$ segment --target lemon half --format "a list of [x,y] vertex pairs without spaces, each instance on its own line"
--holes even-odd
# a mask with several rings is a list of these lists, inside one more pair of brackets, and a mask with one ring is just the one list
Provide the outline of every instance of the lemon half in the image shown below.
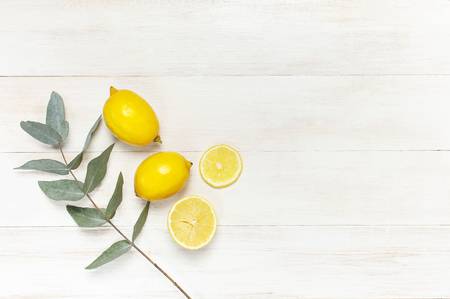
[[227,145],[221,144],[212,147],[205,152],[201,158],[199,167],[201,175],[205,182],[211,186],[217,188],[222,188],[233,184],[239,177],[242,171],[242,161],[238,151],[235,149]]
[[176,243],[185,248],[193,250],[201,248],[208,244],[214,236],[216,229],[216,218],[215,213],[210,203],[204,199],[198,196],[189,196],[181,199],[174,204],[169,213],[168,218],[168,227],[170,234]]

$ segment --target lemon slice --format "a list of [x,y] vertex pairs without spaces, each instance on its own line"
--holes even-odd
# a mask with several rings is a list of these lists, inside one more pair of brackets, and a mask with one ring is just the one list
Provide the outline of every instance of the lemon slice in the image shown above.
[[205,152],[201,158],[199,167],[202,178],[211,186],[217,188],[222,188],[233,184],[239,177],[242,171],[242,160],[237,150],[227,145],[221,144],[212,147]]
[[171,209],[168,216],[168,228],[171,236],[179,245],[187,249],[195,250],[205,246],[210,242],[214,235],[216,230],[216,217],[213,209],[210,203],[204,199],[198,196],[188,196],[177,201]]

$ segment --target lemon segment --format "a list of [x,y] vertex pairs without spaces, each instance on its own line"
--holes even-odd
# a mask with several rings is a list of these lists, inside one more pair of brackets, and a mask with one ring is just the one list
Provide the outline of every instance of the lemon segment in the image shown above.
[[210,203],[204,199],[198,196],[188,196],[177,201],[170,210],[168,217],[168,229],[170,234],[174,241],[184,248],[193,250],[202,248],[208,244],[212,239],[216,230],[216,218],[215,213]]
[[222,144],[223,145],[217,145],[212,147],[205,152],[201,158],[199,167],[200,173],[205,182],[211,186],[217,188],[222,188],[230,185],[237,181],[242,171],[242,161],[238,151],[230,146]]

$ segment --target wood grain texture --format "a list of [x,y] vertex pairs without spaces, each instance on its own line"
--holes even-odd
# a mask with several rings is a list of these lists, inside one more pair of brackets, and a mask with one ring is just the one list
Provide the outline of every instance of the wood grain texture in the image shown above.
[[[3,138],[3,144],[0,151],[53,151],[48,147],[42,146],[24,134],[18,125],[21,120],[44,120],[46,105],[51,91],[56,90],[64,97],[71,131],[66,149],[70,151],[79,151],[89,128],[101,112],[110,85],[135,90],[152,104],[161,121],[162,147],[151,146],[140,150],[145,151],[165,150],[188,151],[203,151],[216,143],[229,143],[244,151],[310,151],[377,150],[427,150],[450,149],[449,127],[448,122],[450,77],[304,77],[220,77],[111,78],[0,78],[0,89],[3,93],[2,104],[5,109],[0,109],[0,133]],[[114,140],[102,127],[90,150],[103,150]],[[137,149],[119,144],[115,150],[128,151]]]
[[109,1],[97,0],[93,1],[3,0],[1,6],[0,31],[3,45],[0,49],[0,76],[115,75],[230,75],[355,74],[450,74],[450,41],[448,37],[450,6],[448,1],[397,0],[361,1],[298,0],[204,1]]
[[[57,176],[11,170],[32,158],[60,158],[53,148],[38,144],[18,128],[21,120],[43,121],[46,103],[52,89],[61,93],[65,100],[71,133],[65,148],[71,158],[80,150],[87,132],[100,113],[110,85],[134,90],[150,101],[161,121],[162,145],[136,149],[119,143],[114,150],[106,179],[93,195],[103,207],[111,195],[118,172],[125,172],[124,201],[114,221],[129,234],[143,204],[133,193],[132,182],[135,166],[150,153],[162,150],[180,151],[196,165],[202,152],[213,144],[228,143],[240,149],[244,160],[244,172],[238,183],[224,190],[214,190],[202,182],[196,167],[184,192],[165,202],[152,205],[149,220],[138,242],[197,299],[402,298],[450,298],[449,274],[450,254],[450,184],[450,118],[450,1],[393,0],[248,0],[137,1],[5,0],[0,2],[0,175],[2,193],[0,215],[0,299],[83,298],[182,298],[174,287],[134,252],[92,273],[82,268],[118,238],[110,228],[79,229],[64,211],[64,204],[51,201],[39,191],[36,181]],[[178,197],[192,193],[204,195],[214,204],[218,217],[218,232],[211,245],[198,252],[186,252],[172,243],[165,227],[167,211]],[[102,125],[85,158],[92,158],[115,140]],[[83,179],[85,162],[77,173]]]
[[[172,274],[191,292],[194,298],[237,298],[241,299],[310,298],[449,298],[450,288],[448,283],[450,256],[449,227],[376,228],[360,227],[219,227],[217,236],[209,246],[197,252],[191,252],[181,249],[172,241],[166,229],[151,224],[145,228],[138,243]],[[0,248],[0,261],[3,273],[9,273],[3,277],[0,298],[71,298],[182,298],[173,287],[137,253],[131,252],[112,263],[95,271],[87,271],[82,268],[105,248],[118,239],[115,233],[109,229],[83,230],[76,228],[23,228],[19,229],[0,229],[0,239],[9,239]]]
[[[153,204],[150,213],[151,222],[164,225],[168,211],[175,200],[184,195],[199,194],[209,199],[216,208],[219,223],[226,225],[437,225],[450,224],[450,188],[448,183],[450,176],[450,155],[446,152],[295,152],[286,153],[258,152],[243,153],[244,171],[238,182],[230,187],[222,190],[213,189],[204,183],[199,175],[197,165],[201,154],[196,152],[181,152],[194,163],[190,179],[185,189],[170,200]],[[11,171],[13,167],[33,158],[41,157],[59,159],[58,154],[0,154],[0,164],[5,166],[1,174],[9,198],[0,210],[0,226],[44,226],[75,225],[64,211],[64,203],[58,203],[46,198],[38,188],[37,180],[51,180],[59,177],[35,172]],[[131,226],[145,203],[134,196],[133,179],[135,168],[148,155],[147,153],[113,152],[107,176],[93,196],[105,207],[112,194],[117,176],[121,170],[125,176],[124,201],[117,214],[118,223]],[[83,180],[86,163],[76,173]],[[89,205],[88,201],[81,201],[80,205]]]

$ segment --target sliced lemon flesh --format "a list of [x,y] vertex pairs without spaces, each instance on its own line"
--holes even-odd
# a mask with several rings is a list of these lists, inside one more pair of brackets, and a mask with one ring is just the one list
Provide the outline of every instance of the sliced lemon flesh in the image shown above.
[[210,203],[204,199],[198,196],[188,196],[177,201],[171,209],[168,216],[168,227],[171,237],[182,247],[193,250],[202,248],[208,244],[214,236],[216,229],[216,218],[215,213]]
[[238,151],[235,149],[227,145],[221,144],[212,147],[205,152],[201,158],[199,167],[201,175],[205,182],[211,186],[217,188],[222,188],[230,185],[237,181],[242,171],[242,161]]

